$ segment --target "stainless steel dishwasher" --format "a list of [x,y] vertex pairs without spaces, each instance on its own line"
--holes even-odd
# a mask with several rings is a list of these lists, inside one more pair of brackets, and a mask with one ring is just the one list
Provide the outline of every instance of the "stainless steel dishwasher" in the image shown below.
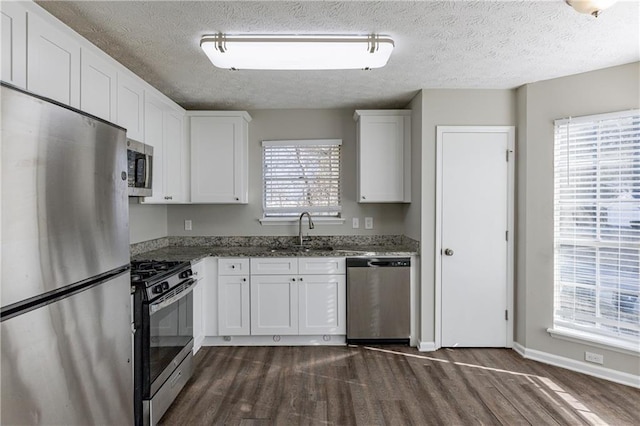
[[347,274],[347,343],[389,343],[408,344],[410,336],[410,258],[384,258],[346,258]]

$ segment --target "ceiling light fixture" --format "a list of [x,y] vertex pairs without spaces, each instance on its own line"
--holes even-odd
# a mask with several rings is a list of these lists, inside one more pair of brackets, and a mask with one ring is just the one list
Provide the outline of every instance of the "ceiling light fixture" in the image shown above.
[[394,41],[389,37],[375,34],[362,36],[324,35],[235,35],[218,34],[203,36],[200,45],[215,67],[228,69],[293,70],[371,69],[383,67],[387,62],[394,47]]
[[566,0],[566,3],[572,7],[578,12],[593,15],[591,16],[598,17],[602,11],[608,8],[614,4],[618,0]]

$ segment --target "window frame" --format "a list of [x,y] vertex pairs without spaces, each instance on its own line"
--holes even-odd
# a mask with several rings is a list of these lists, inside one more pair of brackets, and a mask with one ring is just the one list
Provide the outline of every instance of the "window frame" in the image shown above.
[[[607,176],[607,166],[613,165],[621,170],[621,153],[627,154],[627,149],[632,155],[624,161],[630,161],[630,180],[631,212],[636,202],[640,205],[640,198],[635,197],[638,192],[635,174],[640,172],[640,165],[633,156],[636,146],[640,145],[640,109],[563,119],[554,121],[554,171],[553,230],[554,274],[553,327],[548,330],[551,335],[559,338],[597,343],[609,348],[619,348],[624,351],[640,352],[640,324],[622,321],[622,303],[620,297],[622,286],[621,259],[625,251],[630,252],[632,276],[638,268],[633,262],[640,262],[640,230],[634,232],[635,228],[629,225],[630,242],[624,242],[619,231],[616,240],[605,234],[609,239],[603,237],[602,230],[609,221],[609,217],[602,214],[603,206],[615,204],[606,198],[606,190],[614,190],[618,200],[623,197],[621,182],[625,181],[619,172],[617,186],[607,186],[603,176]],[[589,161],[576,159],[589,150],[576,154],[581,145],[593,139],[595,152],[590,155],[593,169],[590,178],[581,182],[585,196],[593,195],[592,203],[595,209],[594,224],[584,226],[579,237],[575,235],[571,238],[562,235],[563,217],[564,212],[560,206],[567,202],[569,196],[561,195],[563,186],[562,179],[581,179],[577,167]],[[562,263],[560,259],[560,248],[568,244],[576,250],[583,249],[594,251],[594,264],[590,266],[588,260],[581,265],[573,259],[573,267],[591,268],[594,272],[580,273],[582,278],[589,278],[589,274],[593,273],[593,305],[594,313],[581,318],[574,311],[574,318],[563,318],[561,302],[566,301],[566,296],[561,296],[562,288],[574,288],[573,302],[579,299],[575,294],[580,287],[586,289],[592,284],[562,281],[562,268],[572,262]],[[625,147],[620,136],[614,140],[618,147],[618,157],[613,160],[606,160],[607,138],[608,134],[602,123],[613,121],[621,123],[621,129],[631,131],[630,148]],[[607,286],[602,272],[601,251],[617,251],[617,279],[615,287]],[[609,292],[618,292],[617,320],[602,315],[602,294]],[[596,134],[590,138],[586,137],[583,142],[576,142],[578,131],[572,133],[575,127],[586,126],[590,124],[596,129]],[[563,167],[559,166],[560,159],[560,146],[563,142],[568,152],[573,151],[573,156],[563,153],[567,164]],[[607,327],[627,329],[633,335],[625,335],[621,332],[606,331]],[[596,233],[593,237],[584,236],[590,229]],[[636,300],[635,315],[639,315],[637,304],[640,294]],[[594,319],[594,324],[588,325],[583,323]],[[573,189],[574,198],[581,190]],[[574,219],[573,227],[577,228],[578,219]],[[573,146],[569,141],[574,137]],[[578,274],[574,271],[574,281]],[[623,228],[619,221],[617,227]],[[633,320],[634,311],[630,315]],[[610,273],[607,279],[611,279]],[[620,207],[622,202],[618,201]]]
[[[314,223],[323,224],[341,224],[345,220],[341,217],[342,209],[342,139],[296,139],[292,140],[262,140],[262,207],[263,213],[260,222],[263,224],[277,224],[282,222],[297,221],[300,214],[304,211],[309,211],[314,219]],[[338,147],[337,180],[338,188],[336,196],[338,201],[338,205],[331,205],[325,207],[299,206],[288,208],[284,207],[274,208],[267,207],[267,176],[266,147],[278,147],[276,146],[291,147],[300,147],[329,146]]]

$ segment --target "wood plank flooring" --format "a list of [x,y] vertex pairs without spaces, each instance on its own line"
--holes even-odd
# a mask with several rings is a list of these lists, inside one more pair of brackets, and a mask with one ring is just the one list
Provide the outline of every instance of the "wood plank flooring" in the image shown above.
[[161,421],[161,425],[233,425],[252,426],[275,425],[510,425],[580,425],[585,424],[640,425],[640,390],[525,359],[509,349],[442,349],[436,352],[422,353],[413,348],[396,346],[359,347],[319,347],[204,347],[196,354],[194,375]]

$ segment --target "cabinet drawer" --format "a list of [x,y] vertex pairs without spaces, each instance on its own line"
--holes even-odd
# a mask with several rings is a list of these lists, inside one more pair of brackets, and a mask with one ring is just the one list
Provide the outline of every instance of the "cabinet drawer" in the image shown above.
[[249,259],[245,258],[230,258],[228,259],[219,259],[218,263],[219,269],[218,275],[249,275]]
[[288,258],[251,258],[251,275],[271,275],[294,274],[298,274],[298,259],[294,257]]
[[345,258],[337,258],[327,257],[315,258],[309,257],[311,258],[298,258],[298,264],[299,268],[298,273],[301,274],[346,274]]

